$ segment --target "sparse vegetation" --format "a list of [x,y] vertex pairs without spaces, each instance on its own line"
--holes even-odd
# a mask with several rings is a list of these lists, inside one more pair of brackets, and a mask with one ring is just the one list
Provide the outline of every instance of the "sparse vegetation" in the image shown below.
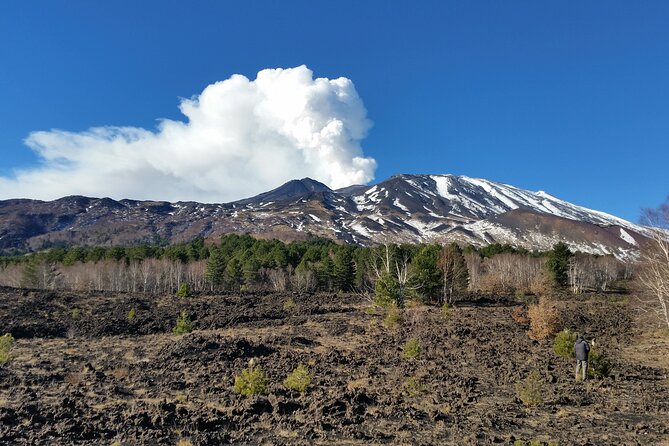
[[365,314],[370,315],[377,315],[378,311],[377,310],[377,306],[375,305],[370,305],[366,307],[365,306],[364,312]]
[[441,306],[440,311],[440,315],[441,319],[445,321],[449,319],[453,316],[453,309],[449,303],[445,303]]
[[284,381],[284,386],[288,389],[304,393],[311,382],[312,381],[312,377],[307,367],[300,363],[287,377]]
[[403,385],[403,389],[406,394],[412,398],[416,398],[421,396],[427,391],[427,386],[422,383],[418,378],[414,377],[409,377],[405,379]]
[[176,334],[183,334],[190,333],[193,329],[191,320],[187,312],[184,309],[177,318],[176,324],[172,331]]
[[72,319],[79,319],[81,315],[81,311],[79,308],[75,308],[71,310],[70,315]]
[[554,302],[545,297],[540,297],[538,304],[528,306],[528,317],[530,321],[530,329],[528,333],[529,337],[534,340],[540,340],[554,335],[559,331],[561,320],[560,313]]
[[185,298],[190,297],[191,292],[189,284],[186,282],[182,282],[177,292],[177,297],[181,298]]
[[519,400],[527,407],[535,406],[542,403],[544,400],[544,385],[542,379],[537,371],[534,371],[529,374],[525,380],[516,384],[516,394]]
[[290,297],[284,302],[283,307],[283,309],[286,311],[291,311],[296,308],[296,304],[293,298],[291,297]]
[[387,307],[386,316],[384,319],[383,324],[388,328],[396,328],[400,325],[402,320],[401,315],[400,309],[395,305],[391,305]]
[[414,338],[412,338],[405,343],[403,347],[403,351],[402,356],[405,360],[410,360],[419,357],[422,351],[422,348],[418,340]]
[[10,351],[14,342],[14,339],[10,333],[6,333],[6,334],[0,337],[0,364],[8,362],[10,358]]
[[530,321],[528,317],[527,316],[527,312],[524,307],[520,306],[516,307],[515,307],[511,315],[513,320],[517,323],[522,326],[526,326],[529,325]]
[[558,446],[558,442],[550,440],[546,442],[543,441],[538,439],[531,440],[527,442],[526,442],[520,439],[514,441],[513,446]]
[[242,370],[241,375],[235,377],[235,382],[234,387],[235,391],[241,395],[246,396],[260,395],[264,394],[267,389],[267,379],[260,365],[255,365],[252,360],[246,369]]
[[136,315],[136,310],[135,308],[131,308],[128,313],[127,316],[127,320],[131,322],[135,319]]

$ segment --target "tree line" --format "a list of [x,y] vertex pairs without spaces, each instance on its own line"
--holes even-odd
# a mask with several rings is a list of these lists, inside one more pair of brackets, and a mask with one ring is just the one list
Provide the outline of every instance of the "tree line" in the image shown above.
[[0,257],[0,284],[18,287],[75,290],[102,290],[131,292],[174,293],[185,283],[193,292],[248,292],[263,291],[334,292],[338,291],[360,293],[384,303],[392,302],[402,306],[406,298],[416,298],[435,303],[451,302],[455,296],[464,292],[539,293],[549,288],[570,287],[575,293],[591,289],[605,291],[613,282],[631,275],[629,267],[610,256],[603,257],[571,252],[565,244],[559,243],[549,252],[532,252],[507,245],[494,244],[483,247],[430,244],[388,244],[371,247],[341,244],[322,238],[286,243],[276,240],[254,239],[249,234],[221,236],[218,243],[207,243],[202,239],[170,246],[94,247],[55,248],[30,255]]

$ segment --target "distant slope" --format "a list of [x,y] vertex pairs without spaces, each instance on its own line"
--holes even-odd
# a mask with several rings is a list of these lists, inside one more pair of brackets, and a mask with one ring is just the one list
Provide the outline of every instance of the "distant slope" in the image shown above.
[[246,199],[224,204],[179,203],[101,199],[74,196],[48,202],[33,200],[0,200],[0,249],[6,252],[10,250],[29,251],[57,245],[106,245],[187,241],[199,236],[213,237],[228,233],[248,233],[287,240],[303,239],[311,234],[362,244],[393,242],[456,242],[482,245],[494,242],[508,243],[532,249],[548,249],[558,241],[564,241],[576,250],[601,254],[613,254],[621,258],[635,257],[640,244],[646,242],[647,229],[610,215],[571,204],[543,192],[532,192],[492,181],[452,175],[398,175],[372,186],[353,186],[333,191],[322,183],[309,179],[293,180],[271,191]]

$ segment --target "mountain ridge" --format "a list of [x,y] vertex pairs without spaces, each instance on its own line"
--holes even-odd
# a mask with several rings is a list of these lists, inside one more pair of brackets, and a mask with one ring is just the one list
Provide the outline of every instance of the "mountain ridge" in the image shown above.
[[371,186],[357,185],[335,190],[313,179],[292,180],[270,191],[229,203],[168,202],[70,196],[51,201],[16,199],[0,201],[0,250],[7,252],[33,251],[54,246],[154,243],[175,243],[199,237],[215,237],[228,233],[250,233],[262,237],[274,237],[289,241],[316,235],[364,245],[389,242],[416,243],[436,242],[445,243],[453,241],[472,244],[507,243],[531,249],[547,249],[558,241],[564,241],[573,249],[596,254],[612,254],[619,258],[634,258],[641,244],[647,242],[648,229],[618,217],[572,204],[543,191],[534,192],[484,179],[447,174],[439,175],[398,174]]

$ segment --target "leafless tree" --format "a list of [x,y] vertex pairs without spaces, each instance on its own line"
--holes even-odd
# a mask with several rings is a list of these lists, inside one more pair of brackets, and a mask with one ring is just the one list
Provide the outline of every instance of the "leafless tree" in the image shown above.
[[638,277],[641,283],[655,304],[652,309],[669,330],[669,196],[665,202],[657,209],[648,210],[644,211],[643,222],[652,225],[651,234],[653,241],[652,245],[643,250],[642,257],[642,266]]
[[483,271],[483,263],[481,257],[478,253],[472,251],[464,254],[465,259],[469,275],[469,291],[476,291],[480,290],[480,286],[481,278]]
[[266,271],[267,277],[271,285],[273,290],[279,292],[285,291],[287,288],[287,284],[286,275],[285,271],[279,268],[274,269],[270,269]]

